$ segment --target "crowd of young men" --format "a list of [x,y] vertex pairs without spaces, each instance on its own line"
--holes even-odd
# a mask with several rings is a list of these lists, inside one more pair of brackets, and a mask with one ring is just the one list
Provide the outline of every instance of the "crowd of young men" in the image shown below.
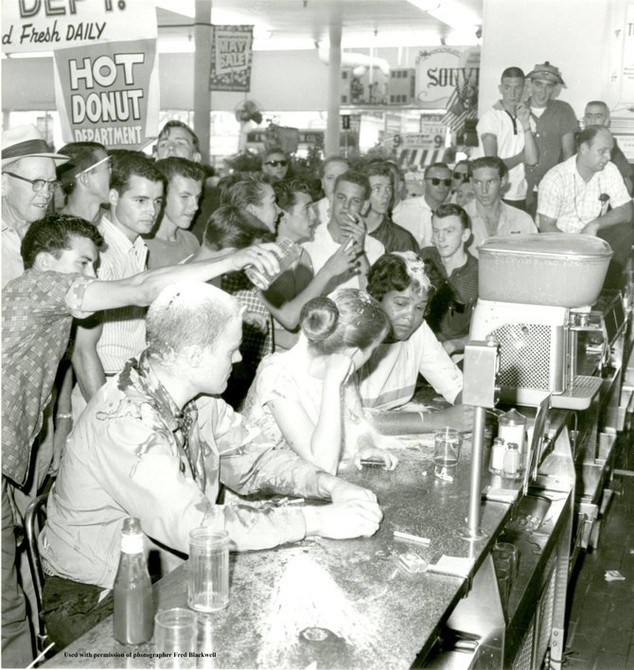
[[[382,515],[373,494],[320,471],[297,458],[277,455],[220,396],[232,378],[246,387],[264,353],[293,346],[300,307],[310,298],[345,286],[366,290],[371,267],[387,254],[420,254],[436,290],[416,297],[419,313],[402,338],[434,352],[420,367],[421,374],[448,371],[452,380],[451,400],[460,404],[461,375],[447,354],[459,355],[468,337],[471,314],[477,298],[477,246],[492,236],[548,232],[611,234],[622,229],[631,247],[632,171],[609,131],[609,108],[598,100],[587,104],[581,133],[572,108],[554,95],[564,83],[559,70],[548,62],[536,65],[526,78],[519,67],[506,68],[500,80],[501,99],[479,119],[479,149],[452,171],[445,162],[426,166],[422,196],[401,199],[402,175],[394,162],[374,158],[354,167],[341,155],[325,159],[320,177],[323,197],[315,202],[310,184],[292,178],[292,160],[279,146],[264,154],[261,177],[232,176],[221,188],[208,189],[197,137],[186,124],[171,121],[161,130],[153,159],[137,152],[111,151],[95,143],[74,143],[52,153],[34,127],[7,130],[2,137],[3,421],[2,532],[2,648],[5,665],[25,666],[33,658],[27,612],[17,573],[16,542],[24,510],[50,472],[58,477],[49,500],[49,521],[39,541],[46,571],[45,614],[54,639],[61,648],[112,610],[111,597],[103,597],[115,576],[117,535],[124,516],[139,516],[144,530],[164,555],[164,570],[173,568],[175,556],[186,551],[187,530],[202,523],[227,528],[237,549],[263,548],[313,535],[341,538],[369,535],[377,530]],[[239,493],[275,492],[331,499],[330,506],[272,513],[215,505],[221,483]],[[264,293],[245,280],[245,265],[274,272],[278,267],[276,242],[286,238],[302,247],[301,257]],[[258,353],[241,346],[243,326],[259,335]],[[390,298],[395,320],[410,288],[403,286]],[[70,602],[87,606],[80,616],[68,616]],[[108,536],[90,531],[105,523],[110,529]],[[46,216],[55,201],[59,214]],[[236,377],[241,364],[250,374]],[[425,309],[430,328],[421,326]],[[471,186],[468,199],[459,189]]]

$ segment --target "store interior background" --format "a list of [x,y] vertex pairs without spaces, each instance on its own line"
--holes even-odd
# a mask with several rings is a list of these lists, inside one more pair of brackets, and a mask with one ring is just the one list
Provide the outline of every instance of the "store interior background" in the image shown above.
[[[255,101],[263,116],[262,129],[270,119],[282,126],[326,130],[328,113],[329,65],[323,61],[333,31],[341,24],[341,52],[363,54],[387,60],[391,67],[412,67],[420,50],[445,45],[479,48],[481,69],[478,105],[480,111],[495,103],[500,72],[509,65],[518,65],[528,72],[535,63],[549,61],[560,67],[567,85],[559,96],[571,104],[580,118],[588,99],[605,99],[612,111],[612,129],[619,137],[634,134],[634,59],[629,52],[627,15],[633,16],[634,2],[619,0],[157,0],[161,124],[174,117],[194,125],[194,109],[200,106],[201,92],[195,97],[195,23],[202,15],[215,24],[253,24],[255,29],[250,93],[211,92],[210,163],[218,165],[223,157],[237,152],[240,130],[234,111],[247,99]],[[26,122],[38,123],[57,147],[63,144],[55,102],[52,56],[38,54],[2,55],[2,94],[3,128]],[[366,150],[396,131],[415,132],[421,115],[440,114],[444,109],[419,109],[415,106],[341,106],[339,113],[361,115],[360,148]]]

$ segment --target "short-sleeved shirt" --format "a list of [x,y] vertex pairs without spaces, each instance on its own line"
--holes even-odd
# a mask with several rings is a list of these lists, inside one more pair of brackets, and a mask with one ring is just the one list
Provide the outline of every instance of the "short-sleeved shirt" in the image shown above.
[[391,343],[383,343],[375,350],[369,360],[359,371],[359,390],[365,408],[386,410],[402,406],[411,400],[414,394],[419,372],[448,402],[453,403],[457,395],[462,391],[463,381],[462,373],[453,362],[425,321],[424,321],[408,340]]
[[145,535],[157,544],[169,570],[179,561],[173,552],[188,553],[188,535],[192,529],[203,525],[226,531],[237,550],[263,549],[303,538],[307,529],[301,509],[220,505],[215,504],[221,482],[241,495],[260,491],[320,498],[320,477],[330,477],[294,454],[272,448],[259,432],[220,399],[203,395],[179,409],[143,354],[139,362],[132,359],[118,376],[106,382],[92,398],[70,434],[58,476],[49,497],[47,521],[38,541],[46,573],[105,588],[112,588],[119,558],[121,528],[126,517],[138,517]]
[[419,247],[413,235],[407,230],[393,221],[390,215],[385,215],[379,227],[368,233],[371,236],[383,244],[386,253],[410,251],[418,253]]
[[433,211],[423,195],[407,198],[399,203],[394,209],[392,213],[392,218],[394,222],[411,233],[420,248],[423,248],[432,244],[432,221]]
[[621,175],[614,163],[608,162],[603,170],[595,173],[587,183],[578,173],[576,162],[576,154],[569,159],[551,169],[542,180],[538,193],[538,213],[556,221],[556,225],[562,232],[579,233],[587,223],[600,216],[605,205],[599,198],[603,195],[609,195],[609,204],[615,208],[632,201]]
[[21,240],[16,230],[8,225],[3,224],[2,229],[2,263],[1,267],[2,279],[2,288],[11,280],[19,276],[23,273],[24,269],[23,261],[21,255]]
[[174,241],[156,237],[146,238],[144,242],[148,250],[147,265],[147,269],[152,269],[175,265],[191,255],[199,249],[200,245],[195,235],[187,230],[177,229]]
[[[500,200],[501,213],[494,236],[504,236],[521,234],[538,233],[537,228],[533,220],[529,214]],[[472,233],[472,240],[468,250],[474,257],[478,258],[478,246],[491,237],[488,231],[486,223],[478,208],[477,201],[474,200],[466,205],[465,210],[471,219]]]
[[[275,280],[263,295],[275,308],[281,308],[287,302],[292,300],[308,287],[314,277],[311,259],[303,248],[299,260]],[[274,339],[274,347],[276,351],[290,349],[297,341],[299,332],[293,332],[287,329],[273,317]]]
[[[553,167],[562,161],[563,157],[561,139],[564,135],[577,131],[578,123],[574,111],[568,103],[558,100],[549,100],[540,117],[531,112],[531,128],[534,133],[535,140],[538,150],[538,163],[533,166],[526,166],[526,176],[528,187],[531,191],[538,185],[545,174]],[[530,98],[527,103],[530,107]]]
[[[301,244],[309,254],[315,274],[324,266],[326,262],[339,248],[340,244],[334,241],[331,235],[327,225],[320,225],[316,227],[313,240]],[[381,243],[369,235],[365,236],[364,250],[368,260],[371,265],[381,256],[385,253],[385,249]],[[329,284],[329,290],[334,290],[334,288],[360,288],[360,279],[358,275],[348,273],[347,277],[343,275]]]
[[256,322],[250,322],[247,318],[243,323],[242,341],[239,348],[245,364],[254,372],[262,358],[273,351],[274,344],[273,339],[273,323],[272,316],[261,298],[259,289],[254,286],[243,271],[229,272],[221,277],[221,288],[235,297],[248,312],[260,318]]
[[[487,134],[494,135],[497,141],[497,155],[502,159],[507,159],[516,155],[524,149],[525,145],[524,129],[521,123],[514,119],[503,107],[500,100],[495,105],[484,113],[476,125],[479,142],[479,149],[474,153],[474,157],[485,155],[482,141],[482,137]],[[527,187],[525,176],[525,165],[523,161],[508,171],[508,181],[509,187],[503,196],[507,200],[522,200],[526,197]]]
[[[138,356],[145,347],[145,323],[144,316],[147,308],[134,306],[102,311],[103,330],[96,348],[105,373],[112,374],[119,372],[131,357]],[[100,263],[97,273],[100,280],[114,280],[125,279],[146,270],[147,248],[140,235],[133,243],[104,216],[98,226],[107,246],[100,254]]]
[[9,283],[2,291],[2,472],[20,486],[27,480],[32,444],[42,425],[42,412],[49,400],[58,366],[66,350],[73,318],[84,318],[90,314],[81,310],[85,289],[94,279],[75,274],[63,274],[55,272],[39,272],[31,269]]
[[442,275],[446,282],[434,295],[429,306],[434,313],[434,323],[430,325],[440,341],[465,337],[469,334],[472,313],[478,298],[478,260],[467,251],[467,261],[460,267],[452,270],[451,275],[447,273],[436,247],[428,247],[420,251],[420,256],[433,262]]

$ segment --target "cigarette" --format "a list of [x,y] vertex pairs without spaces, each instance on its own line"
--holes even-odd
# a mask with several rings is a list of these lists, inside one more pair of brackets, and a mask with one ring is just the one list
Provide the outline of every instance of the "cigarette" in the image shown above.
[[431,544],[431,539],[399,531],[394,531],[393,535],[395,540],[397,540],[413,544],[428,546]]

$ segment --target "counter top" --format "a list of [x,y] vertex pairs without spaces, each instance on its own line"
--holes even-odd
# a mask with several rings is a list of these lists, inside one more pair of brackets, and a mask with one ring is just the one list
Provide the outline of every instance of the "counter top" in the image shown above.
[[[434,479],[430,440],[408,440],[398,454],[400,461],[393,473],[374,468],[344,473],[345,478],[376,492],[385,516],[380,529],[373,538],[337,541],[315,538],[269,550],[231,555],[231,600],[228,609],[200,618],[212,640],[204,650],[217,655],[198,659],[198,667],[237,668],[305,668],[314,662],[318,668],[409,668],[420,651],[427,651],[434,643],[436,631],[467,590],[468,579],[429,573],[410,574],[397,564],[399,555],[411,550],[432,564],[442,554],[473,559],[472,575],[477,570],[487,550],[510,513],[510,504],[494,502],[483,503],[481,527],[488,537],[471,543],[461,538],[458,532],[466,527],[469,494],[470,446],[466,440],[453,483]],[[152,643],[131,648],[117,643],[112,636],[112,618],[108,618],[45,664],[49,667],[155,667]],[[160,609],[186,605],[186,571],[183,565],[155,584],[155,605]],[[431,539],[428,547],[409,545],[393,540],[394,529]],[[306,640],[299,634],[305,629],[315,627],[328,630],[325,641]]]

